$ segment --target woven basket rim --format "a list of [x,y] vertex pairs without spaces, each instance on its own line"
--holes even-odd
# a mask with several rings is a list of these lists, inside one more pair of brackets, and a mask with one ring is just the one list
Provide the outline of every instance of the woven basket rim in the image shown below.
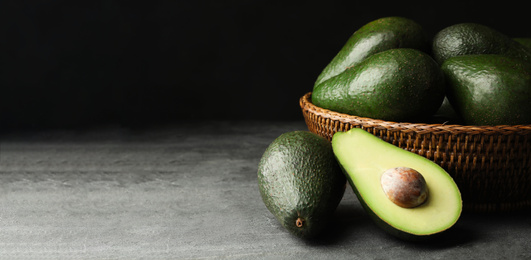
[[391,131],[411,131],[421,133],[441,134],[446,133],[457,134],[462,133],[471,135],[478,134],[531,134],[531,124],[519,125],[496,125],[490,126],[470,125],[448,124],[425,123],[396,122],[351,115],[337,112],[316,106],[311,101],[311,96],[312,92],[308,92],[300,98],[299,103],[303,111],[309,111],[324,118],[352,124],[385,128]]

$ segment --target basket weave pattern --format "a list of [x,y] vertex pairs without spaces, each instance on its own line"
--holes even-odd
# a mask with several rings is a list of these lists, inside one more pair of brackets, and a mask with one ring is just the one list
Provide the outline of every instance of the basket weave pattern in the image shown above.
[[459,187],[462,195],[465,210],[480,212],[497,212],[531,208],[531,125],[470,126],[460,125],[410,123],[400,123],[342,114],[318,107],[311,104],[311,91],[300,98],[300,105],[309,131],[313,132],[330,140],[335,132],[342,131],[347,131],[352,128],[361,128],[392,144],[425,157],[437,163],[449,173]]

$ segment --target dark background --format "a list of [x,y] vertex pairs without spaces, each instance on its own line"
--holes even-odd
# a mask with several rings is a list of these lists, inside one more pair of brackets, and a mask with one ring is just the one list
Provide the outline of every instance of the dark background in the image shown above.
[[84,127],[110,123],[131,126],[137,126],[187,120],[302,120],[298,98],[310,90],[316,77],[356,29],[373,20],[387,16],[404,16],[419,22],[431,36],[444,27],[461,22],[476,22],[490,26],[512,37],[531,37],[529,11],[523,0],[518,4],[510,1],[496,2],[450,1],[410,3],[402,1],[286,1],[280,2],[243,0],[225,1],[115,1],[86,1],[64,0],[34,1],[7,0],[0,2],[0,121],[3,130],[10,129],[56,127]]

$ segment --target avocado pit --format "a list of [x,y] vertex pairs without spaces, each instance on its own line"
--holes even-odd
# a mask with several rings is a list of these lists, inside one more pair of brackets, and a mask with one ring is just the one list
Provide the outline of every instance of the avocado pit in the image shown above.
[[428,188],[425,179],[419,172],[414,169],[406,167],[397,167],[386,170],[382,175],[380,180],[382,188],[387,197],[395,204],[404,208],[413,208],[422,204],[427,200],[428,194]]

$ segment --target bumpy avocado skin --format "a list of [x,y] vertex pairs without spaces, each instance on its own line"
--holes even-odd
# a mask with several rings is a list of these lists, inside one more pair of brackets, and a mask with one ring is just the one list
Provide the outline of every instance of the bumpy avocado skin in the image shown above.
[[385,51],[372,55],[356,66],[348,69],[338,75],[323,82],[315,87],[312,93],[312,102],[317,106],[341,113],[384,120],[397,121],[419,121],[434,114],[441,105],[445,95],[444,91],[444,77],[439,65],[427,54],[415,49],[399,48]]
[[441,65],[447,59],[451,57],[466,55],[489,54],[499,54],[522,59],[531,63],[531,50],[520,42],[490,27],[484,25],[473,23],[460,23],[445,28],[438,32],[434,37],[432,43],[432,51],[434,59]]
[[514,40],[521,44],[530,50],[531,50],[531,38],[521,37],[517,38],[513,38],[513,40]]
[[531,124],[531,64],[520,59],[501,55],[471,55],[451,57],[442,64],[442,68],[447,80],[447,94],[451,104],[467,125],[506,125]]
[[390,49],[397,48],[409,48],[418,49],[426,52],[430,49],[429,40],[421,26],[414,21],[403,17],[384,17],[368,23],[357,30],[353,34],[347,41],[340,51],[324,69],[318,77],[315,83],[317,85],[330,78],[339,74],[349,67],[355,66],[368,57],[376,53]]
[[[273,141],[266,150],[261,159],[258,168],[258,185],[263,201],[268,209],[277,219],[283,227],[296,236],[307,239],[317,237],[328,224],[344,194],[346,183],[346,178],[343,174],[335,158],[330,142],[324,138],[308,131],[294,131],[283,134]],[[297,218],[303,221],[302,227],[297,226]]]

